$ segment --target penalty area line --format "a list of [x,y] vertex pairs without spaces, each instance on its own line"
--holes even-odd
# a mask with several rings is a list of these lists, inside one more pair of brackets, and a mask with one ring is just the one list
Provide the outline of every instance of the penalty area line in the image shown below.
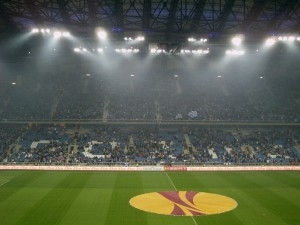
[[[176,191],[178,191],[176,187],[170,177],[166,171],[166,174],[170,182],[175,190]],[[196,225],[198,225],[193,216],[191,216],[192,219],[195,224]]]

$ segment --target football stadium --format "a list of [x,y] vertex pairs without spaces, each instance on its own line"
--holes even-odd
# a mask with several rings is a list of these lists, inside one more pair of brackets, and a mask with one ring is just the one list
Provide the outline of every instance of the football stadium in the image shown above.
[[300,1],[295,0],[69,0],[1,0],[0,5],[0,225],[235,225],[298,225],[300,221],[300,36]]

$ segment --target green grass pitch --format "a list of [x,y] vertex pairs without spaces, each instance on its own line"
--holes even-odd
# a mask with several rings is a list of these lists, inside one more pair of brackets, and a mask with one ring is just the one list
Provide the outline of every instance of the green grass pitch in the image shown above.
[[[7,225],[219,225],[300,225],[300,171],[219,172],[84,172],[52,171],[0,171],[0,225]],[[181,190],[207,192],[225,195],[234,199],[238,202],[238,207],[230,212],[216,215],[190,217],[161,215],[144,212],[134,208],[129,205],[130,198],[143,193],[159,191],[173,191]]]

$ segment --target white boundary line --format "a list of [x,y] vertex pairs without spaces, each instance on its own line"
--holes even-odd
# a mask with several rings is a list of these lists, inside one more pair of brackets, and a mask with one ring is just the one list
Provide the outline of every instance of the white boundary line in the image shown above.
[[0,187],[4,185],[10,181],[8,180],[9,181],[4,181],[2,184],[0,180]]
[[175,190],[176,192],[177,190],[177,189],[169,176],[167,172],[166,173],[166,174],[170,182]]
[[[166,171],[166,174],[170,182],[175,190],[176,191],[178,191],[176,187],[170,177]],[[191,218],[195,224],[196,225],[198,225],[193,216],[191,216]]]

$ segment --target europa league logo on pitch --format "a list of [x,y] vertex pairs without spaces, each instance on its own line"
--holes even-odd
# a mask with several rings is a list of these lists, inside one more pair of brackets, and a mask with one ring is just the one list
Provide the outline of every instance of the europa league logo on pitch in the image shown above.
[[238,206],[237,202],[233,199],[222,195],[210,193],[201,192],[185,191],[169,191],[165,192],[156,192],[148,193],[136,196],[130,199],[129,203],[134,207],[141,210],[153,213],[168,215],[179,216],[197,216],[218,214],[226,212],[232,210]]

